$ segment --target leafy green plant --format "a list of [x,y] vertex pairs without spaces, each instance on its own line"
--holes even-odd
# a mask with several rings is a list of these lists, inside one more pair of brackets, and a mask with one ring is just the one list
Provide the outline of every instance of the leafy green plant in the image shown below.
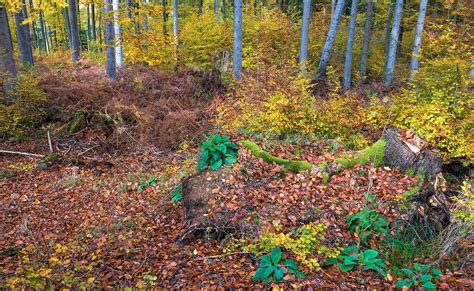
[[405,278],[396,282],[396,288],[408,287],[407,288],[419,286],[421,283],[421,287],[430,290],[435,290],[436,286],[432,281],[440,279],[442,273],[440,269],[427,265],[422,265],[415,262],[413,269],[403,268],[402,270]]
[[210,166],[212,170],[216,170],[222,166],[223,164],[230,165],[237,161],[237,156],[238,146],[234,143],[230,141],[228,136],[216,134],[213,137],[201,143],[202,153],[198,163],[197,168],[200,171],[207,169]]
[[349,215],[346,219],[348,226],[348,231],[354,231],[358,234],[359,238],[359,242],[365,243],[371,236],[373,234],[378,232],[379,233],[388,234],[388,224],[386,220],[378,214],[375,210],[364,208],[363,210],[353,215]]
[[171,191],[170,196],[171,201],[174,203],[175,203],[181,200],[182,198],[182,186],[180,185],[178,185],[174,187],[173,191]]
[[379,256],[379,252],[375,250],[371,249],[361,252],[358,247],[354,246],[350,246],[345,248],[337,258],[337,259],[328,260],[328,264],[334,263],[338,261],[340,262],[338,265],[340,271],[345,272],[351,271],[356,267],[361,268],[364,270],[373,270],[379,273],[384,276],[386,276],[386,266],[383,260]]
[[274,282],[278,282],[282,281],[285,273],[285,271],[290,274],[294,274],[298,278],[304,278],[305,274],[298,270],[298,267],[294,261],[286,259],[282,264],[282,253],[280,248],[274,248],[269,255],[262,256],[261,258],[260,265],[253,277],[254,282],[255,281],[261,280],[265,283]]
[[149,179],[143,182],[139,183],[139,185],[137,189],[138,192],[142,192],[145,188],[149,186],[156,187],[157,185],[157,180],[155,178],[151,177]]

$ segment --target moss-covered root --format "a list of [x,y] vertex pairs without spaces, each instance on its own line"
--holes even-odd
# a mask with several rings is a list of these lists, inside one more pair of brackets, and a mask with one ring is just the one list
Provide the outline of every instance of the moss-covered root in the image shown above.
[[343,169],[351,168],[358,164],[363,165],[367,164],[373,161],[376,167],[381,166],[383,161],[383,157],[386,141],[380,138],[376,143],[357,153],[352,157],[344,157],[335,159],[334,162],[339,164],[343,166]]
[[294,172],[305,170],[311,170],[312,164],[308,162],[304,161],[292,161],[274,156],[267,152],[263,150],[255,143],[248,140],[244,140],[240,142],[244,147],[248,149],[257,157],[262,158],[266,162],[271,163],[275,163],[284,166],[285,170],[296,171]]

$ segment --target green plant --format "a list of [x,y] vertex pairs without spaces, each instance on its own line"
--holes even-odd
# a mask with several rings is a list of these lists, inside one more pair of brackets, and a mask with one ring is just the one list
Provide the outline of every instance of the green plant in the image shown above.
[[[386,276],[386,266],[383,260],[379,256],[379,252],[375,250],[371,249],[361,252],[358,247],[354,246],[350,246],[345,248],[337,258],[340,262],[338,265],[340,271],[345,272],[351,271],[354,267],[358,266],[364,270],[373,270],[379,273],[384,276]],[[335,259],[328,262],[331,263],[336,263]]]
[[171,201],[174,203],[175,203],[181,200],[182,198],[182,186],[180,185],[178,185],[174,187],[173,191],[171,191],[170,196]]
[[197,167],[198,171],[202,171],[210,166],[212,170],[216,170],[222,166],[223,164],[230,165],[237,161],[237,156],[238,146],[234,143],[230,141],[228,136],[216,134],[213,137],[201,143],[202,153],[199,160]]
[[304,278],[305,274],[298,270],[298,267],[294,261],[286,259],[282,264],[282,253],[280,248],[274,248],[269,255],[262,256],[261,258],[260,265],[253,277],[254,282],[255,281],[261,280],[265,283],[274,282],[281,282],[284,276],[285,271],[290,274],[294,274],[298,278]]
[[422,265],[415,262],[413,269],[403,268],[402,270],[405,278],[396,282],[396,287],[399,288],[405,287],[409,288],[413,286],[413,287],[417,287],[421,283],[421,287],[430,290],[435,290],[436,286],[432,281],[440,279],[442,273],[440,269],[427,265]]
[[139,183],[139,185],[137,189],[138,192],[142,192],[147,186],[151,186],[156,187],[157,185],[157,180],[155,178],[151,177],[149,179],[143,182]]
[[378,214],[375,210],[364,208],[363,210],[355,214],[348,216],[346,220],[348,225],[348,231],[354,231],[358,234],[359,238],[359,242],[365,243],[370,238],[373,233],[379,233],[388,234],[388,224],[386,220]]

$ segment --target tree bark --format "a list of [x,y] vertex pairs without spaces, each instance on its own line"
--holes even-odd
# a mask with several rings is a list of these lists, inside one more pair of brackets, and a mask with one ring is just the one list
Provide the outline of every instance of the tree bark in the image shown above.
[[388,50],[387,63],[385,75],[384,79],[384,83],[387,87],[392,84],[394,77],[395,68],[397,51],[399,35],[400,28],[403,11],[403,0],[396,0],[394,14],[394,19],[392,28],[390,36],[390,42]]
[[372,38],[373,28],[374,8],[374,4],[373,0],[367,0],[366,20],[365,23],[364,32],[363,45],[361,54],[360,69],[361,78],[365,78],[367,74],[367,70],[369,51],[370,43]]
[[304,63],[307,59],[308,36],[311,14],[311,0],[304,0],[303,3],[302,27],[301,31],[300,50],[299,58],[300,66],[300,70],[305,70],[304,65]]
[[179,2],[178,0],[173,0],[173,30],[174,50],[174,56],[175,66],[177,66],[178,58],[178,48],[179,42],[178,44],[179,31],[178,20],[179,12],[178,8]]
[[242,60],[242,0],[234,0],[234,19],[233,42],[233,75],[236,80],[241,80]]
[[346,48],[345,63],[344,67],[343,86],[344,90],[350,89],[351,85],[352,62],[353,49],[353,45],[355,30],[356,21],[357,13],[357,4],[358,0],[352,0],[351,7],[351,14],[349,28],[347,43]]
[[106,20],[105,25],[105,32],[106,54],[106,73],[107,77],[113,80],[117,80],[116,67],[115,57],[114,42],[115,37],[114,34],[114,25],[113,18],[110,12],[112,11],[112,0],[105,0],[104,7],[104,15]]
[[384,70],[386,70],[388,57],[388,53],[390,44],[390,34],[392,26],[393,15],[394,11],[394,4],[392,0],[388,0],[390,1],[388,9],[388,13],[385,31],[384,36],[384,47],[385,53],[384,51],[385,56],[384,61]]
[[44,15],[43,11],[40,11],[40,26],[42,38],[43,44],[43,46],[47,54],[49,54],[49,47],[46,30],[46,26],[45,22]]
[[25,0],[23,0],[21,10],[14,14],[15,21],[16,25],[16,31],[18,44],[20,55],[20,59],[22,63],[28,66],[34,65],[33,55],[31,43],[29,24],[28,23],[24,24],[23,23],[26,18],[28,18]]
[[71,34],[71,39],[72,59],[75,64],[80,58],[80,45],[81,47],[79,32],[78,16],[77,5],[76,0],[69,0],[68,2],[70,26]]
[[12,92],[15,84],[16,78],[16,72],[17,74],[13,53],[13,46],[9,24],[6,9],[0,6],[0,79],[3,84],[4,95],[7,97],[6,100],[12,100],[17,98],[9,96]]
[[428,2],[428,0],[421,0],[416,28],[414,43],[413,51],[411,59],[410,68],[410,79],[413,79],[415,75],[415,71],[418,70],[419,66],[419,58],[422,36],[423,28]]
[[214,8],[215,18],[218,19],[219,19],[219,0],[214,0]]
[[70,47],[71,47],[71,33],[69,17],[69,13],[67,8],[63,8],[63,12],[65,23],[67,35],[67,46]]
[[329,62],[332,48],[336,35],[338,26],[342,15],[343,9],[345,5],[345,0],[338,0],[331,21],[329,30],[321,56],[317,71],[317,78],[325,77],[326,73],[327,66]]
[[115,56],[116,66],[119,68],[123,68],[123,53],[121,36],[122,32],[121,26],[119,22],[119,12],[120,14],[119,0],[113,0],[114,25],[115,47]]
[[91,21],[92,37],[95,42],[97,40],[96,25],[95,7],[95,3],[93,1],[90,5],[91,15]]

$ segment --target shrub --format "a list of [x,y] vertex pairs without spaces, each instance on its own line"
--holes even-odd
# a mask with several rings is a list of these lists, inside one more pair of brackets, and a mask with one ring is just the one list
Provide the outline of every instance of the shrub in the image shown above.
[[406,268],[402,269],[405,279],[396,282],[396,287],[400,288],[404,287],[409,288],[413,287],[416,288],[421,284],[421,287],[428,290],[434,290],[437,286],[431,281],[440,279],[442,273],[440,269],[427,265],[421,265],[415,262],[413,269]]
[[346,220],[348,225],[348,231],[354,231],[358,234],[359,238],[359,242],[365,243],[374,233],[379,233],[388,234],[388,224],[386,220],[378,214],[375,210],[365,208],[358,213],[348,216]]
[[273,281],[278,282],[282,281],[285,271],[289,274],[293,274],[299,278],[303,278],[305,274],[298,270],[298,267],[294,261],[286,259],[283,263],[282,260],[282,253],[280,248],[274,248],[269,255],[262,256],[261,258],[260,265],[253,277],[254,282],[255,281],[261,280],[265,283],[269,283]]
[[216,134],[211,138],[201,143],[202,152],[197,166],[197,170],[201,171],[209,167],[213,170],[216,170],[222,166],[223,164],[230,165],[237,161],[237,154],[238,146],[234,143],[230,141],[228,136],[223,136]]
[[351,246],[345,248],[337,258],[341,262],[337,265],[342,272],[347,272],[353,270],[355,266],[364,270],[373,270],[379,273],[384,276],[386,276],[386,266],[383,260],[379,256],[379,252],[375,250],[371,249],[364,251],[359,250],[356,246]]

